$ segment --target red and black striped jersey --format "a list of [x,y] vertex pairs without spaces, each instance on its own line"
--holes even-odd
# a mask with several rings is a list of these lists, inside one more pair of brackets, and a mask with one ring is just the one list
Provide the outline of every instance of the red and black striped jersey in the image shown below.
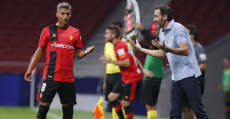
[[117,59],[117,61],[121,61],[127,58],[129,58],[130,62],[130,66],[128,67],[119,67],[121,71],[122,77],[122,82],[126,83],[130,83],[135,82],[141,80],[142,80],[142,75],[140,69],[139,69],[135,60],[135,58],[132,51],[131,51],[126,43],[127,42],[125,42],[121,40],[120,39],[114,47],[114,51]]
[[81,49],[83,47],[82,45],[81,36],[79,30],[75,28],[70,26],[66,29],[60,28],[54,24],[50,26],[43,29],[40,39],[39,43],[39,47],[44,48],[42,47],[46,47],[46,65],[44,71],[43,80],[50,80],[64,82],[74,82],[73,68],[73,64],[75,49],[77,48]]

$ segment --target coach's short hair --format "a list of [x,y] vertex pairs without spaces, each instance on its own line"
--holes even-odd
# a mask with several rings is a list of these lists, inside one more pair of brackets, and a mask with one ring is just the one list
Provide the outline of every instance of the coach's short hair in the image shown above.
[[61,4],[60,2],[57,6],[57,11],[58,11],[63,8],[65,9],[69,9],[72,10],[72,8],[69,3],[63,2]]
[[199,40],[199,31],[195,25],[187,25],[185,26],[187,30],[188,28],[190,32],[189,34],[195,35],[194,36],[194,40],[197,41]]
[[160,9],[160,12],[162,16],[166,14],[167,16],[167,20],[170,21],[173,19],[173,15],[171,10],[169,6],[165,4],[157,6],[156,7],[155,9]]
[[119,38],[121,34],[119,30],[116,26],[110,26],[106,28],[109,30],[111,30],[112,33],[116,35],[114,36],[117,38]]
[[113,25],[115,25],[121,27],[119,28],[123,28],[123,23],[120,21],[114,21],[110,24]]

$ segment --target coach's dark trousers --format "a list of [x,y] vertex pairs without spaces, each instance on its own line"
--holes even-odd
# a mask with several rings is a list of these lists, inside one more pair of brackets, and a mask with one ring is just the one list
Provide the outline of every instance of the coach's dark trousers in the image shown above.
[[201,98],[200,86],[200,82],[199,79],[193,76],[181,80],[179,81],[173,81],[172,79],[171,86],[170,104],[170,119],[181,119],[182,108],[184,101],[187,95],[193,110],[197,118],[198,119],[208,119],[208,117],[204,109]]

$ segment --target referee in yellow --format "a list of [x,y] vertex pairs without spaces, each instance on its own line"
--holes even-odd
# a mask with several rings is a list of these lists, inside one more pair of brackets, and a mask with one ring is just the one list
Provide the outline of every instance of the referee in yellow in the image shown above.
[[[113,89],[119,80],[120,81],[122,78],[122,76],[120,72],[119,66],[115,65],[111,63],[108,63],[106,64],[105,73],[103,87],[105,95],[105,100],[109,101],[108,100],[108,96],[109,94]],[[117,99],[116,101],[110,102],[112,106],[113,107],[112,112],[113,119],[124,119],[124,114],[123,116],[122,108]],[[117,61],[114,51],[114,47],[111,42],[106,42],[104,50],[104,56],[109,57],[113,60],[116,61]],[[123,30],[123,26],[122,22],[118,21],[115,21],[111,23],[111,26],[115,26],[120,30],[121,34]],[[127,43],[130,49],[132,50],[132,47],[130,43]],[[121,40],[126,42],[125,38],[122,38],[121,36]]]

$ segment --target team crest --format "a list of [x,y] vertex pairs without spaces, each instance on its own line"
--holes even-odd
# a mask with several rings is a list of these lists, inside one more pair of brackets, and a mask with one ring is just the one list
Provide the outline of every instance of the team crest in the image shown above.
[[52,37],[56,37],[56,34],[52,34]]
[[40,95],[40,98],[42,98],[43,94],[42,96],[42,92]]
[[125,99],[128,99],[129,97],[130,96],[125,96]]
[[71,34],[69,37],[70,40],[73,40],[73,36]]

